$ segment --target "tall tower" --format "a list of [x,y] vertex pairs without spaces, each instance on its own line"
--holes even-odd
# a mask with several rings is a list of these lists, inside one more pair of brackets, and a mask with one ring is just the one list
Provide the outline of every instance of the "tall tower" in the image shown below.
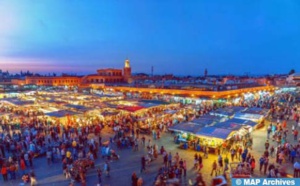
[[127,59],[125,60],[124,73],[124,81],[128,83],[131,83],[132,79],[131,81],[131,70],[130,63],[129,59]]

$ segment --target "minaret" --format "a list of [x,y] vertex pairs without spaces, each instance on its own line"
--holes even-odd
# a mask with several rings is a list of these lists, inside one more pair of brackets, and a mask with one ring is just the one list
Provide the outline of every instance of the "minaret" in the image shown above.
[[130,63],[129,59],[127,59],[125,60],[124,73],[124,81],[127,83],[131,83],[131,70]]

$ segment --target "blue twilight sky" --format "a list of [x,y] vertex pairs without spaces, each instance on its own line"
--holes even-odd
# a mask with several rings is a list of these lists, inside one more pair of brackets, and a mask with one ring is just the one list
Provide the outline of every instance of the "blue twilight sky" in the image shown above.
[[226,74],[230,73],[239,74],[286,73],[293,68],[300,72],[300,0],[198,0],[183,1],[171,0],[28,0],[0,0],[0,69],[13,71],[30,70],[37,72],[53,72],[94,73],[96,69],[110,67],[118,68],[122,67],[127,56],[130,60],[133,72],[143,72],[150,73],[152,65],[156,74],[171,73],[182,75],[202,75],[206,67],[209,74]]

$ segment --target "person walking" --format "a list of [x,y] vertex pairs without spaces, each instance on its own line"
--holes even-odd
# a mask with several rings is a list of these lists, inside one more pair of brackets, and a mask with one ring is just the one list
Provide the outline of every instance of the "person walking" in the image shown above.
[[217,163],[215,159],[212,165],[212,167],[211,176],[212,176],[214,172],[215,172],[215,173],[217,177]]
[[198,160],[199,172],[203,167],[203,162],[202,157],[199,153]]

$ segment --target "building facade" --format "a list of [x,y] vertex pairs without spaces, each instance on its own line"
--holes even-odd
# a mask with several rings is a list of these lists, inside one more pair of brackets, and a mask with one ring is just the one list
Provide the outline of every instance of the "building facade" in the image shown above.
[[81,77],[79,76],[40,76],[32,76],[30,77],[26,77],[25,80],[25,84],[29,84],[43,86],[77,86],[81,84]]
[[44,86],[82,86],[80,85],[86,86],[90,84],[103,84],[124,83],[129,83],[131,80],[131,70],[130,63],[128,59],[126,59],[125,64],[123,69],[114,69],[110,68],[106,69],[98,69],[96,74],[91,74],[84,76],[69,76],[65,75],[61,76],[26,76],[24,84],[30,84]]
[[97,74],[92,74],[85,76],[82,78],[82,82],[83,84],[98,83],[120,83],[124,82],[124,78],[122,72],[122,70],[118,69],[98,69],[97,72]]

